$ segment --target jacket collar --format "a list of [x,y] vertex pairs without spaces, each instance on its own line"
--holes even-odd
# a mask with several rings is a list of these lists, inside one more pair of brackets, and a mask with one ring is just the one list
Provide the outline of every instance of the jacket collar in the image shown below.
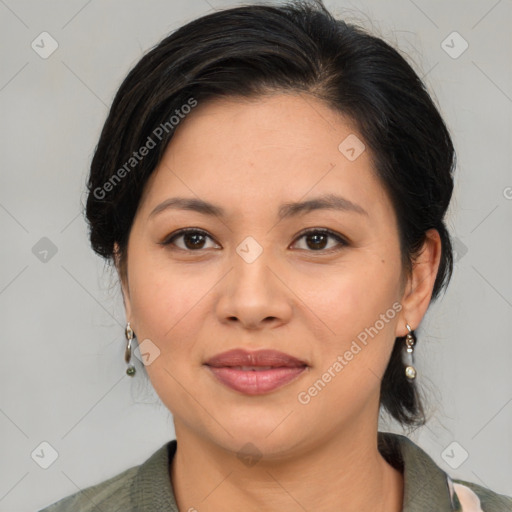
[[434,510],[438,512],[450,512],[454,510],[451,500],[447,474],[442,470],[426,452],[408,438],[402,435],[385,432],[378,432],[378,448],[382,455],[392,465],[404,473],[404,482],[403,512],[421,512]]
[[[452,512],[454,508],[451,501],[447,475],[431,458],[427,453],[409,439],[402,435],[378,431],[378,449],[386,460],[404,474],[404,487],[403,512],[422,512],[435,510],[437,512]],[[135,505],[134,510],[150,510],[154,512],[179,512],[171,484],[169,469],[177,447],[177,440],[171,440],[164,445],[142,464],[140,465],[131,487],[131,495],[132,501]]]

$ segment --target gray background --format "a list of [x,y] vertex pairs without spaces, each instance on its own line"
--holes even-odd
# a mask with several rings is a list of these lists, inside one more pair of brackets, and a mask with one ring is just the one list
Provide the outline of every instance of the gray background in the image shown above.
[[[1,396],[0,512],[35,510],[141,462],[173,436],[172,417],[140,375],[132,380],[124,374],[124,311],[116,281],[88,245],[86,226],[81,211],[88,166],[112,97],[129,69],[147,50],[173,29],[211,10],[240,4],[234,1],[199,0],[105,1],[94,0],[38,1],[0,0],[1,65],[0,69],[1,151],[0,215],[1,230],[0,299],[2,356],[0,360]],[[512,68],[510,63],[512,0],[444,1],[397,0],[352,2],[327,0],[326,5],[349,21],[358,22],[400,48],[432,91],[453,135],[458,157],[455,194],[448,218],[449,229],[456,238],[457,260],[453,279],[444,297],[431,307],[418,332],[416,359],[432,416],[427,426],[410,435],[453,477],[470,480],[512,495],[512,342],[512,277],[511,252],[512,190],[511,155]],[[57,50],[45,59],[30,46],[34,40],[40,53],[52,48],[46,30],[58,44]],[[59,454],[47,470],[39,466],[50,463],[51,450],[40,443],[48,442]],[[396,426],[383,421],[382,428],[402,432]]]

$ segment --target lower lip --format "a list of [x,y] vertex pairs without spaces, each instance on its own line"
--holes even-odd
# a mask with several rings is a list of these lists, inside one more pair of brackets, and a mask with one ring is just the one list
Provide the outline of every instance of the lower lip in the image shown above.
[[269,370],[253,371],[255,370],[240,370],[227,367],[217,367],[207,366],[210,370],[220,382],[237,391],[250,395],[258,395],[270,392],[280,387],[293,380],[305,371],[307,367],[298,367],[293,368],[287,367],[282,367]]

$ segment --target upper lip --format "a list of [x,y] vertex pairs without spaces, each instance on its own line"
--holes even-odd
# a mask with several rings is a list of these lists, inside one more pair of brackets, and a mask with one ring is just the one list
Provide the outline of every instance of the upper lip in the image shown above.
[[285,353],[274,350],[269,350],[247,351],[243,349],[234,349],[229,351],[218,354],[209,359],[205,364],[209,366],[218,367],[253,366],[290,367],[299,367],[308,366],[307,363],[292,356]]

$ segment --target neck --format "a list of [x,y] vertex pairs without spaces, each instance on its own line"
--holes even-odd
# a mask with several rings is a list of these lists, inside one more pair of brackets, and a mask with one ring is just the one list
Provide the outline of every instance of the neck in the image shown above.
[[311,510],[324,512],[339,511],[340,507],[345,512],[398,512],[402,511],[403,487],[403,475],[386,462],[378,450],[376,428],[355,428],[350,432],[332,433],[327,440],[320,441],[304,450],[293,450],[293,457],[270,458],[263,456],[241,462],[236,453],[227,450],[194,433],[175,421],[178,446],[171,467],[171,480],[179,510],[197,510],[214,512],[226,510],[228,504],[235,504],[238,509],[254,512],[264,510],[298,511]]

